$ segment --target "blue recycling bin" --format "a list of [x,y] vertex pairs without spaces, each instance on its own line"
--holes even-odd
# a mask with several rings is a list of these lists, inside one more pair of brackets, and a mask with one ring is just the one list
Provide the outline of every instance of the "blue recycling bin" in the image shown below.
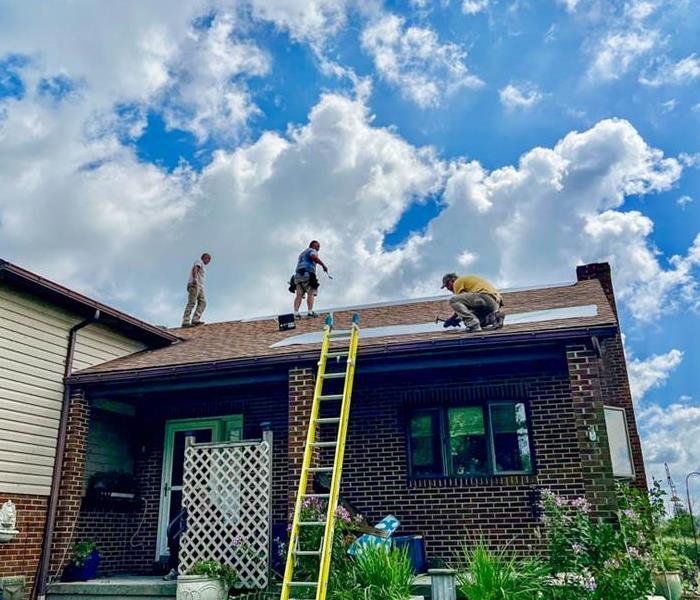
[[425,573],[427,570],[427,563],[425,546],[425,542],[423,536],[417,535],[409,535],[405,536],[397,536],[392,538],[394,548],[406,548],[415,574]]

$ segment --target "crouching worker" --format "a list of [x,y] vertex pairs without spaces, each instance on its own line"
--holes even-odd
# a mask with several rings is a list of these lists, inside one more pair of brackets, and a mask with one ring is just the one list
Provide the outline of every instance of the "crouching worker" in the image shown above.
[[479,331],[483,328],[499,328],[503,326],[504,317],[500,310],[502,303],[501,295],[493,285],[484,279],[477,276],[471,275],[458,277],[455,273],[450,273],[443,276],[441,289],[446,288],[455,294],[450,298],[449,303],[455,314],[445,322],[444,327],[459,325],[460,320],[464,323],[467,332]]
[[320,245],[318,241],[314,240],[308,246],[299,256],[295,272],[290,282],[290,291],[295,292],[294,307],[294,312],[295,318],[300,318],[300,306],[305,295],[307,300],[307,317],[316,317],[319,315],[313,311],[314,301],[318,292],[319,284],[316,274],[316,264],[320,265],[327,274],[329,269],[318,256]]

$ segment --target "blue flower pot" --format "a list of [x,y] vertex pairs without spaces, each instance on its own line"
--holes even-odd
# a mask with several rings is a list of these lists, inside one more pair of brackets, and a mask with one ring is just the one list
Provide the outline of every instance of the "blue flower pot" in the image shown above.
[[96,578],[98,568],[100,563],[100,556],[98,551],[96,548],[87,558],[85,562],[82,566],[72,565],[68,566],[64,571],[62,580],[66,582],[81,581],[87,581],[87,580]]

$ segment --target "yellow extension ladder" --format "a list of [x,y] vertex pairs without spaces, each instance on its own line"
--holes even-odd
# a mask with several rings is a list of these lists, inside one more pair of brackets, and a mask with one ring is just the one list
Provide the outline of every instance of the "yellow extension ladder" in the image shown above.
[[[359,337],[359,315],[353,313],[351,331],[333,331],[333,315],[329,314],[326,319],[309,425],[299,485],[288,544],[287,559],[280,600],[294,600],[294,589],[305,591],[296,597],[308,598],[308,592],[315,589],[315,600],[325,600],[329,577],[335,517],[338,502],[356,361]],[[299,556],[313,556],[319,558],[319,572],[317,581],[294,581],[294,570]],[[306,498],[327,499],[326,521],[301,522],[302,509]],[[302,550],[299,545],[301,527],[324,527],[324,533],[318,550]],[[332,473],[329,494],[308,493],[307,486],[309,473]],[[320,448],[336,448],[332,466],[312,467],[313,451]],[[337,426],[336,441],[316,441],[317,426]],[[338,416],[320,418],[320,403],[341,402]],[[342,380],[343,386],[342,394],[324,394],[324,384],[329,380]],[[330,358],[340,364],[345,359],[345,370],[325,371]],[[332,341],[344,341],[350,339],[347,350],[330,349]]]

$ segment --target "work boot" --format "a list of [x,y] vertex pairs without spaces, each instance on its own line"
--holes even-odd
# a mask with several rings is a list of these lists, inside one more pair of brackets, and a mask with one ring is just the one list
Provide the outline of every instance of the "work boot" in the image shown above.
[[319,314],[313,311],[308,311],[307,314],[307,318],[315,318],[319,316]]
[[479,322],[475,320],[471,321],[464,321],[465,328],[465,332],[468,333],[477,332],[482,330],[482,328]]
[[178,575],[177,571],[173,568],[167,574],[163,576],[163,580],[168,581],[172,581],[177,580],[178,576]]
[[193,321],[191,324],[191,326],[198,326],[203,325],[206,323],[203,321]]
[[183,322],[181,325],[181,327],[186,328],[191,326],[191,323],[189,322]]
[[481,326],[485,329],[499,329],[503,327],[505,316],[501,311],[496,311],[486,316]]
[[301,313],[299,312],[295,312],[294,314],[294,318],[297,319],[297,320],[302,318]]

